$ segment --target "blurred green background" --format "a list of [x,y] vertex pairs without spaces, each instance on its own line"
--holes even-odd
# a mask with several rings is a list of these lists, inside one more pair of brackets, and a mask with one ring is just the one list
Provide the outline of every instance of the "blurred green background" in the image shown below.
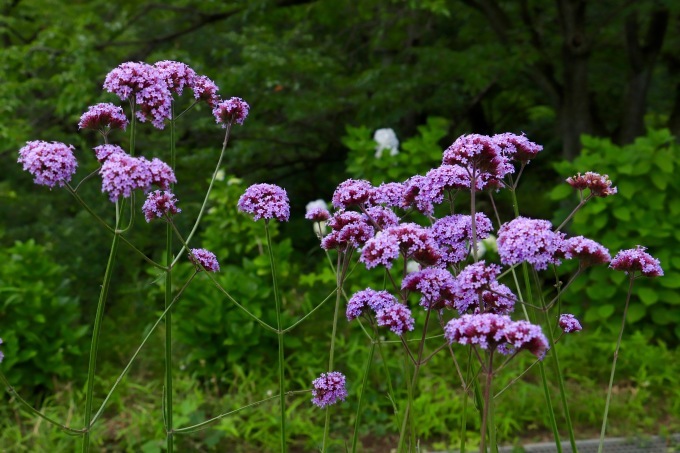
[[[235,212],[236,199],[251,182],[273,182],[286,188],[291,201],[291,221],[275,229],[277,255],[288,325],[332,291],[335,281],[304,212],[305,203],[320,198],[329,200],[336,185],[351,176],[376,183],[402,180],[439,164],[442,150],[463,133],[523,132],[546,149],[527,168],[518,193],[523,215],[560,222],[578,201],[563,179],[579,171],[609,173],[620,195],[592,203],[576,216],[568,231],[600,241],[613,252],[641,244],[660,259],[667,275],[657,281],[639,281],[628,318],[610,424],[611,434],[662,434],[679,429],[680,389],[678,350],[680,335],[680,178],[674,177],[680,159],[680,4],[673,1],[498,0],[441,0],[119,1],[1,0],[0,7],[0,316],[4,372],[31,403],[76,426],[81,414],[90,330],[111,238],[63,191],[36,186],[16,162],[18,149],[28,140],[58,140],[77,146],[78,180],[98,166],[90,149],[98,144],[94,133],[78,131],[77,120],[90,104],[119,100],[101,89],[106,73],[124,61],[179,60],[216,81],[223,97],[242,96],[252,107],[245,125],[234,129],[224,165],[198,238],[201,246],[216,252],[222,266],[220,281],[240,301],[267,320],[274,317],[263,225]],[[259,399],[276,390],[276,339],[243,316],[205,280],[191,286],[174,316],[178,425],[194,422]],[[579,280],[566,297],[563,310],[578,314],[587,329],[561,347],[580,438],[598,431],[611,355],[624,301],[623,277],[602,267]],[[104,393],[163,307],[160,275],[123,247],[119,253],[102,336],[97,392]],[[103,451],[161,451],[162,342],[160,332],[141,356],[94,437]],[[184,213],[176,218],[180,229],[187,232],[200,204],[221,145],[222,133],[205,105],[187,114],[178,125],[178,197]],[[461,395],[444,357],[424,369],[418,402],[419,434],[424,443],[440,448],[458,444]],[[277,448],[276,407],[266,405],[220,422],[214,429],[181,439],[188,451],[265,451]],[[291,388],[305,388],[325,368],[332,308],[329,303],[285,340]],[[507,443],[545,437],[545,416],[536,376],[532,374],[499,402],[500,439]],[[0,449],[8,451],[71,451],[74,440],[22,413],[7,394],[2,395]],[[340,450],[351,435],[359,382],[369,344],[358,328],[341,320],[337,364],[348,377],[351,398],[333,413],[335,446]],[[395,423],[383,376],[375,370],[365,407],[362,443],[366,451],[380,451],[394,443]],[[302,397],[291,401],[291,445],[302,451],[315,450],[320,440],[324,417]],[[158,225],[137,222],[129,240],[159,260],[165,242]],[[144,125],[140,128],[136,148],[147,157],[167,158],[169,136]],[[399,155],[376,158],[373,132],[380,128],[393,128],[400,140]],[[83,195],[100,215],[110,218],[111,206],[94,179],[83,188]],[[351,292],[383,278],[359,269],[347,283]],[[385,366],[394,373],[399,395],[401,364],[396,348],[386,349]],[[498,195],[506,221],[513,213],[502,193]],[[179,285],[190,269],[185,264],[175,274]],[[128,134],[113,137],[126,147]],[[468,422],[473,441],[477,421]]]

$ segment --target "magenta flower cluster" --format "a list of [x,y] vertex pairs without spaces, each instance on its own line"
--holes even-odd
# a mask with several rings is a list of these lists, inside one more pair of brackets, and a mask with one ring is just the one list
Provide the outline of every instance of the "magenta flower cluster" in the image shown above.
[[[439,246],[441,254],[441,260],[440,264],[444,266],[461,262],[467,258],[470,252],[470,245],[472,242],[472,216],[459,214],[439,218],[432,226],[432,232]],[[493,230],[490,219],[484,213],[476,213],[475,217],[476,231],[476,239],[477,241],[487,238]]]
[[322,239],[321,246],[326,250],[332,250],[347,251],[350,247],[357,248],[362,247],[374,234],[374,229],[367,221],[366,217],[358,213],[359,212],[339,210],[328,220],[327,225],[332,229],[331,233],[327,235]]
[[170,192],[157,190],[150,193],[147,198],[142,207],[143,212],[147,223],[156,218],[161,218],[170,217],[182,211],[176,205],[177,201],[174,194]]
[[249,112],[249,105],[242,99],[238,97],[233,97],[225,101],[218,103],[216,107],[212,110],[218,124],[222,124],[222,127],[225,128],[230,124],[236,123],[242,125],[244,122]]
[[312,403],[320,408],[335,404],[339,401],[343,401],[347,398],[346,382],[346,378],[342,373],[335,371],[323,373],[316,379],[312,383],[312,394],[313,396]]
[[87,111],[81,116],[78,126],[81,129],[89,129],[101,131],[105,136],[111,129],[118,129],[125,130],[128,124],[128,121],[122,108],[111,103],[100,103],[89,107]]
[[133,191],[137,189],[148,190],[154,184],[165,190],[169,189],[170,185],[177,182],[173,171],[168,165],[156,158],[150,161],[142,157],[133,157],[124,152],[119,152],[114,149],[108,154],[101,167],[99,172],[102,178],[102,192],[109,194],[109,198],[113,203],[120,197],[130,197]]
[[581,331],[582,327],[580,323],[573,314],[562,314],[559,318],[558,323],[559,327],[563,330],[564,333],[569,333]]
[[592,196],[599,197],[606,197],[617,193],[617,188],[612,186],[612,182],[607,175],[603,175],[593,172],[587,172],[582,175],[580,173],[566,180],[573,188],[581,192],[587,188],[591,191]]
[[442,258],[438,247],[430,230],[413,223],[404,223],[386,229],[377,233],[374,237],[368,240],[361,254],[360,260],[369,269],[381,264],[390,269],[393,261],[397,259],[401,253],[423,264],[432,265],[438,262]]
[[348,321],[351,321],[366,313],[369,308],[375,316],[378,326],[386,327],[399,336],[403,335],[407,331],[412,331],[415,323],[410,310],[404,305],[398,302],[396,298],[387,291],[376,291],[370,288],[354,293],[348,302],[346,313]]
[[401,288],[405,290],[421,293],[420,305],[429,309],[442,309],[446,307],[452,307],[455,299],[455,280],[452,274],[446,269],[434,268],[426,268],[409,274],[403,279]]
[[194,248],[190,250],[188,257],[191,263],[195,265],[197,271],[201,271],[203,267],[207,272],[218,272],[220,268],[218,261],[215,255],[211,252],[205,249]]
[[245,192],[239,199],[237,205],[240,211],[246,213],[251,214],[255,220],[263,219],[267,220],[274,219],[281,221],[288,221],[290,214],[290,210],[288,198],[285,189],[273,184],[254,184],[247,188]]
[[523,217],[519,217],[502,225],[498,232],[498,251],[502,263],[506,265],[514,265],[525,261],[531,264],[538,270],[545,270],[549,264],[560,264],[559,257],[564,256],[565,239],[563,233],[553,231],[551,222],[544,220],[539,220]]
[[513,311],[516,298],[510,289],[505,285],[498,282],[497,278],[500,273],[500,267],[495,264],[486,265],[485,261],[480,261],[463,268],[455,279],[454,291],[455,295],[453,305],[461,314],[471,309],[476,312],[486,312],[500,314],[507,314]]
[[660,261],[644,251],[647,249],[639,244],[636,248],[619,251],[610,264],[611,268],[616,270],[623,271],[630,275],[634,275],[639,272],[641,276],[652,277],[657,277],[665,275],[661,266]]
[[62,186],[69,182],[76,171],[77,165],[73,146],[57,142],[33,141],[29,141],[19,151],[18,163],[22,164],[24,170],[30,172],[34,177],[34,182],[40,185],[44,185],[52,188],[57,185]]

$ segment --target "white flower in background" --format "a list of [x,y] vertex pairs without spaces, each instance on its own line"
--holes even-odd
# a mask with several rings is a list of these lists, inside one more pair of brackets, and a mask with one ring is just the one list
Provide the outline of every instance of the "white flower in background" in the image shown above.
[[498,251],[497,238],[492,234],[491,233],[488,237],[481,241],[483,243],[487,250],[492,251],[497,253]]
[[478,241],[477,244],[477,258],[480,258],[486,253],[487,249],[483,241]]
[[393,129],[389,128],[384,128],[376,130],[373,137],[375,142],[377,143],[375,157],[379,159],[382,156],[383,150],[390,150],[390,156],[394,156],[398,154],[399,141]]
[[419,263],[413,260],[409,260],[408,262],[407,260],[407,265],[406,270],[407,274],[413,273],[421,270],[421,267]]
[[322,199],[318,199],[307,203],[306,208],[306,213],[309,213],[312,209],[317,208],[328,210],[328,206],[326,202]]
[[215,179],[218,181],[223,181],[225,178],[225,171],[222,169],[220,169],[216,174]]

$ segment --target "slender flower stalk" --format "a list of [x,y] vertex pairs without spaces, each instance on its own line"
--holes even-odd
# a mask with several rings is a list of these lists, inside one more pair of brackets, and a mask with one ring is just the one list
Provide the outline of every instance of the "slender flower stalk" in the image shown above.
[[281,303],[279,295],[276,269],[272,246],[271,236],[269,228],[269,219],[265,219],[265,227],[267,243],[269,253],[273,285],[273,289],[276,307],[278,347],[278,357],[279,379],[280,399],[279,397],[280,409],[280,444],[282,453],[286,453],[286,433],[285,402],[285,387],[284,364],[284,335],[282,330],[281,313]]
[[625,325],[627,313],[632,292],[633,285],[635,277],[632,271],[629,276],[629,285],[623,314],[621,327],[617,341],[613,359],[605,406],[598,448],[598,453],[602,453],[603,449],[609,410],[617,361],[621,342]]
[[494,349],[491,349],[488,354],[488,362],[485,367],[486,369],[486,382],[484,390],[484,404],[482,410],[482,416],[480,453],[486,453],[487,449],[486,448],[487,425],[489,429],[489,441],[492,453],[496,451],[496,447],[495,428],[493,418],[493,411],[491,408],[494,404],[492,388],[493,372],[493,361]]
[[363,376],[361,389],[359,393],[359,399],[357,405],[357,409],[355,417],[355,421],[354,432],[352,442],[352,453],[356,453],[357,449],[358,434],[361,419],[361,415],[363,396],[368,382],[368,378],[376,347],[376,340],[372,340]]

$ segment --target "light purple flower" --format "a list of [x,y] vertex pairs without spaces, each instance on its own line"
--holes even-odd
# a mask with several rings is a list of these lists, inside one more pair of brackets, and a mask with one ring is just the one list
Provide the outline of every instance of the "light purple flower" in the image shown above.
[[514,172],[514,168],[507,157],[495,141],[490,137],[478,134],[462,135],[448,148],[444,152],[443,163],[449,165],[459,165],[467,170],[469,177],[475,176],[476,186],[481,182],[483,188],[502,187],[502,179],[508,174]]
[[565,259],[579,259],[583,267],[591,265],[604,264],[611,261],[611,257],[608,250],[600,244],[590,239],[580,236],[576,236],[566,240],[565,253]]
[[206,101],[211,108],[215,108],[218,104],[220,100],[217,94],[219,89],[215,83],[205,75],[197,75],[189,86],[193,90],[195,99],[201,101]]
[[[464,260],[468,255],[470,250],[469,245],[472,241],[472,217],[468,215],[457,214],[444,217],[436,221],[432,227],[433,234],[440,248],[442,256],[441,265],[447,265],[457,263]],[[484,213],[476,213],[475,217],[476,221],[476,237],[477,241],[487,238],[493,230],[490,219]]]
[[[169,165],[157,158],[153,158],[150,162],[147,160],[148,169],[151,173],[151,183],[156,185],[164,190],[168,190],[171,184],[177,183],[177,181],[173,170]],[[141,156],[140,159],[144,159]]]
[[333,231],[322,239],[321,245],[323,249],[328,250],[335,249],[341,251],[345,251],[350,247],[358,248],[363,246],[374,234],[374,229],[367,221],[365,217],[357,212],[351,211],[338,211],[328,220],[327,224]]
[[44,185],[52,188],[56,185],[63,186],[70,181],[77,168],[77,162],[73,151],[75,147],[58,142],[30,141],[19,150],[19,156],[17,162],[23,164],[23,170],[27,171],[34,176],[34,183],[40,185]]
[[99,130],[105,135],[112,129],[118,129],[125,130],[128,123],[128,121],[122,108],[111,103],[100,103],[89,107],[87,111],[82,115],[78,124],[79,129],[88,129]]
[[273,184],[255,184],[246,189],[245,193],[239,198],[237,206],[240,211],[251,214],[256,221],[263,218],[267,220],[275,218],[280,221],[286,221],[289,219],[290,211],[288,198],[285,189]]
[[177,61],[163,60],[155,63],[154,67],[158,69],[169,90],[173,93],[181,96],[185,87],[192,86],[194,78],[196,77],[195,71],[185,64]]
[[579,321],[575,318],[573,314],[561,314],[558,323],[559,327],[563,330],[564,333],[569,333],[581,331],[582,327]]
[[216,257],[213,253],[205,249],[199,249],[193,248],[188,255],[189,259],[196,267],[196,271],[201,271],[201,265],[207,272],[218,272],[220,269],[220,267]]
[[121,100],[133,99],[137,106],[137,117],[142,123],[151,118],[152,126],[163,130],[166,119],[170,118],[172,97],[161,71],[150,65],[140,62],[125,62],[107,74],[104,85],[104,89],[119,96]]
[[[415,196],[416,207],[420,206],[424,207],[430,204],[441,204],[444,199],[444,195],[446,191],[465,189],[470,189],[470,177],[466,169],[458,165],[443,165],[431,170],[425,175],[425,179],[420,182],[420,192]],[[477,179],[477,189],[480,190],[484,187],[480,179]],[[418,210],[432,216],[433,211],[424,211],[421,209]]]
[[416,291],[421,293],[420,305],[426,308],[433,309],[441,309],[445,307],[449,307],[453,305],[455,279],[448,270],[436,268],[428,268],[408,274],[403,280],[401,286],[402,290]]
[[346,316],[349,322],[361,316],[365,312],[366,308],[370,308],[376,314],[381,310],[389,306],[397,303],[397,299],[387,291],[376,291],[368,287],[367,289],[357,292],[349,299],[346,310]]
[[332,371],[334,372],[323,373],[316,379],[312,383],[313,388],[312,393],[313,396],[312,403],[320,408],[322,408],[336,403],[341,400],[343,401],[347,398],[346,381],[345,377],[341,372]]
[[[501,268],[495,264],[486,265],[484,260],[468,265],[455,277],[454,291],[455,295],[453,306],[462,314],[471,308],[477,311],[506,314],[514,309],[515,298],[510,289],[496,280]],[[483,311],[480,306],[480,298],[484,304]]]
[[373,206],[365,209],[364,217],[368,223],[382,230],[399,224],[399,218],[391,209],[380,206]]
[[334,193],[332,199],[332,203],[335,208],[346,208],[355,205],[360,205],[368,201],[370,193],[371,195],[373,188],[369,181],[349,179],[339,184]]
[[109,156],[115,153],[121,153],[126,154],[124,150],[120,146],[116,145],[108,144],[104,144],[98,146],[94,148],[96,159],[101,163],[107,160]]
[[177,201],[174,194],[170,192],[157,190],[149,193],[145,202],[142,207],[143,212],[147,223],[156,218],[163,218],[166,216],[172,216],[182,211],[176,205]]
[[495,134],[492,139],[501,149],[504,154],[513,159],[522,162],[528,162],[532,159],[535,158],[538,153],[543,150],[542,146],[530,141],[524,134],[518,135],[510,133]]
[[330,218],[330,214],[328,210],[324,208],[320,207],[313,207],[309,209],[305,215],[305,219],[320,222],[326,221]]
[[400,183],[392,182],[390,183],[383,183],[379,186],[372,189],[369,196],[369,203],[376,205],[384,205],[387,207],[401,207],[404,191],[404,185]]
[[506,342],[504,336],[504,330],[512,321],[508,316],[489,313],[481,314],[465,314],[458,318],[454,318],[447,323],[444,330],[444,338],[451,344],[455,342],[464,345],[477,345],[483,349],[493,350],[499,345]]
[[441,257],[439,250],[430,230],[413,223],[404,223],[381,231],[368,241],[362,251],[360,260],[369,269],[381,264],[388,268],[392,267],[392,262],[399,257],[400,252],[404,253],[405,257],[413,259],[423,264],[430,265],[437,263]]
[[99,172],[102,178],[102,192],[108,193],[111,201],[114,202],[121,196],[126,198],[130,197],[133,190],[138,189],[148,190],[152,183],[152,174],[149,168],[149,163],[146,159],[133,157],[123,152],[114,152],[104,161]]
[[498,233],[498,251],[502,264],[511,265],[526,261],[533,265],[537,270],[545,270],[549,264],[560,264],[559,256],[564,256],[565,250],[564,233],[554,232],[550,221],[532,219],[524,217],[519,217],[502,225]]
[[586,172],[584,175],[578,174],[572,177],[567,178],[566,182],[572,186],[572,187],[581,192],[587,188],[588,188],[593,196],[600,197],[606,197],[617,193],[617,188],[612,186],[612,182],[607,175],[603,175],[593,172]]
[[213,114],[218,124],[222,123],[222,128],[226,128],[228,124],[236,123],[242,125],[249,112],[249,105],[242,99],[238,97],[233,97],[225,101],[219,102],[213,110]]
[[402,194],[401,207],[405,209],[414,208],[421,213],[430,214],[434,212],[434,203],[432,199],[428,197],[429,194],[426,188],[428,181],[426,177],[421,175],[415,175],[407,179],[403,184],[403,190]]
[[645,252],[646,248],[639,245],[634,249],[620,250],[610,264],[610,268],[632,274],[639,272],[644,276],[651,277],[657,277],[665,275],[661,267],[659,260],[654,258],[649,254]]
[[395,303],[380,310],[376,313],[377,325],[383,327],[387,327],[394,333],[399,336],[401,336],[407,331],[413,331],[415,322],[412,316],[410,309],[404,305],[399,303]]
[[516,350],[527,350],[541,360],[543,359],[549,347],[548,341],[543,333],[541,328],[526,321],[515,321],[509,323],[502,331],[505,341]]

